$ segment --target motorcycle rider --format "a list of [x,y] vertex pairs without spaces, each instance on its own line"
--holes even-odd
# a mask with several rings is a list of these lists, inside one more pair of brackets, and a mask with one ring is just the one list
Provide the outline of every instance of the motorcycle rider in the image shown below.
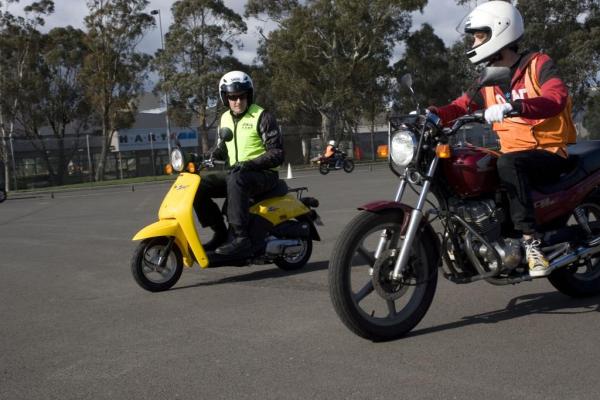
[[[497,163],[499,177],[508,194],[511,216],[515,229],[521,232],[531,276],[544,276],[548,274],[548,261],[540,249],[541,244],[536,229],[534,208],[529,189],[531,185],[556,181],[567,168],[567,143],[574,143],[576,134],[571,115],[570,99],[567,87],[558,75],[555,64],[545,53],[518,53],[518,43],[524,32],[523,19],[519,11],[510,3],[503,1],[490,1],[477,6],[465,19],[465,33],[472,37],[473,43],[466,55],[473,64],[486,63],[491,66],[510,67],[512,79],[510,84],[484,88],[476,92],[470,90],[449,104],[441,107],[429,106],[429,111],[438,115],[444,124],[449,124],[455,119],[465,114],[470,110],[485,109],[484,116],[499,136],[502,154]],[[510,112],[511,118],[505,117]]]
[[341,151],[336,147],[336,143],[335,140],[330,140],[327,145],[324,154],[324,158],[325,156],[328,160],[330,159],[335,161],[335,169],[340,169],[342,166],[342,160]]
[[[282,163],[284,156],[282,135],[274,116],[254,103],[254,88],[252,80],[249,75],[241,71],[231,71],[222,76],[219,83],[219,95],[223,104],[230,108],[221,115],[219,129],[228,128],[234,133],[232,141],[224,142],[219,140],[217,148],[213,154],[215,158],[228,159],[231,169],[227,172],[210,173],[203,177],[194,201],[194,208],[202,227],[210,226],[214,232],[213,238],[203,246],[207,249],[223,255],[243,255],[251,251],[251,242],[248,232],[250,198],[272,190],[279,181],[278,168]],[[227,198],[227,218],[233,233],[233,240],[224,244],[228,236],[228,231],[219,208],[212,198]]]

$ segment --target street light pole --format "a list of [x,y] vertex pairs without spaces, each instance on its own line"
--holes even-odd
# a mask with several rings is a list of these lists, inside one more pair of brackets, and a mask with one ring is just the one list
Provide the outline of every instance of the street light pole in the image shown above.
[[[171,134],[169,114],[169,97],[167,92],[163,89],[163,96],[165,104],[165,118],[167,134],[167,140],[168,158],[170,158],[171,150]],[[165,48],[164,45],[164,41],[162,27],[162,23],[161,14],[159,9],[155,9],[150,12],[151,15],[158,15],[159,22],[159,26],[161,41],[161,48],[164,52]],[[165,80],[165,76],[163,74],[163,81]]]

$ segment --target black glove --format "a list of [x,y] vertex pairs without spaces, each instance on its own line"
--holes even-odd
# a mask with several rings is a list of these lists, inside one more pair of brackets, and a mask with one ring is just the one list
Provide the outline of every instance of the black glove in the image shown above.
[[235,164],[230,171],[232,173],[249,171],[254,170],[253,165],[248,161],[243,161]]

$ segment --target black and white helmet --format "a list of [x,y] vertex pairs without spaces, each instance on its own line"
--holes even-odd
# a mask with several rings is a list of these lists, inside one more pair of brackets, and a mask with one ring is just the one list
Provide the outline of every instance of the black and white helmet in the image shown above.
[[227,73],[220,79],[219,86],[219,95],[223,104],[227,106],[228,104],[226,97],[227,93],[248,92],[248,104],[253,103],[253,93],[254,89],[252,80],[249,75],[241,71],[232,71]]
[[468,50],[466,54],[470,61],[475,65],[488,60],[503,49],[516,43],[521,39],[524,33],[524,24],[522,16],[518,10],[510,3],[503,1],[489,1],[478,6],[467,16],[464,22],[464,33],[473,33],[479,31],[483,31],[488,33],[488,37],[484,42],[477,46]]

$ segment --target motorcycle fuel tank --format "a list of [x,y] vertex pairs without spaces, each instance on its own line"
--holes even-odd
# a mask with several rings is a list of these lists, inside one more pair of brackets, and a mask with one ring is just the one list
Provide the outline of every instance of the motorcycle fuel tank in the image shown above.
[[484,148],[470,147],[454,147],[450,158],[441,160],[444,174],[453,192],[464,198],[475,197],[494,192],[498,187],[499,183],[498,179],[496,162],[498,157],[497,153]]

